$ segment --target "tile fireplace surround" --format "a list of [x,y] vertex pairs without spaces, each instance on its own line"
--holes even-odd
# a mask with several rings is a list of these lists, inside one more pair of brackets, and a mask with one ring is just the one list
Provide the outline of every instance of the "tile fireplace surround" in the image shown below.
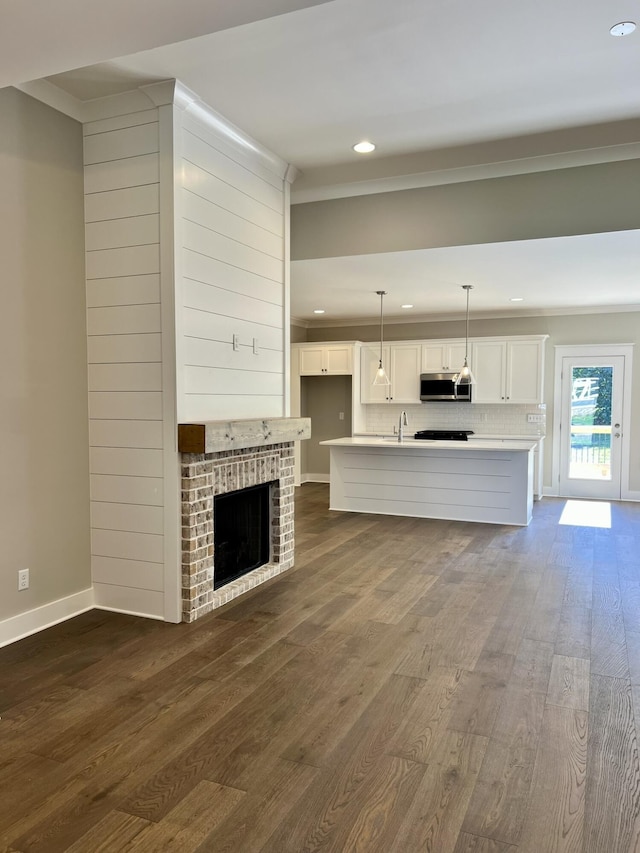
[[[310,418],[277,418],[179,425],[178,443],[181,459],[182,555],[182,599],[183,621],[192,622],[291,567],[294,561],[294,441],[310,438]],[[271,558],[269,562],[214,591],[215,554],[214,549],[214,496],[270,482],[274,483],[271,492]]]

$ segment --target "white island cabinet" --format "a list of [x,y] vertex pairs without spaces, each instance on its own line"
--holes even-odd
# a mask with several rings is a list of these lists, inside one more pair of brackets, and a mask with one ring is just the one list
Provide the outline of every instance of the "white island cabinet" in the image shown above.
[[354,437],[321,442],[330,448],[330,510],[527,526],[530,522],[533,504],[533,460],[535,441],[501,442],[499,446],[494,442],[425,441],[406,439],[401,442],[388,438]]
[[526,446],[533,441],[534,445],[534,481],[533,488],[534,500],[540,500],[543,496],[543,479],[544,445],[544,436],[540,436],[536,437],[532,436],[528,437],[523,436],[471,435],[468,440],[474,442],[479,441],[499,446],[506,441],[519,443],[524,441]]

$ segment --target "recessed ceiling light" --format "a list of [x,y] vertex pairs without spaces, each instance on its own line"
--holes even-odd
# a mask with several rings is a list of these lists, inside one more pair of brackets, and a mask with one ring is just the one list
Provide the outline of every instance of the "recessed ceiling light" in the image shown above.
[[362,141],[352,146],[353,150],[358,153],[370,153],[375,150],[376,145],[368,141]]
[[612,36],[620,37],[628,35],[632,33],[636,28],[636,23],[629,21],[618,23],[611,27],[610,32]]
[[510,302],[520,302],[524,301],[524,298],[522,297],[514,297],[509,299]]
[[414,307],[414,305],[412,304],[405,304],[401,305],[401,308],[405,309],[409,309]]
[[324,314],[326,310],[322,309],[314,309],[313,313],[316,314]]

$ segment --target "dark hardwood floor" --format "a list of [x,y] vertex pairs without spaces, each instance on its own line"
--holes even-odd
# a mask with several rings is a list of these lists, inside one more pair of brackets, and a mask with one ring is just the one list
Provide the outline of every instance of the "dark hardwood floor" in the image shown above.
[[297,491],[296,568],[195,624],[174,626],[95,610],[0,651],[0,850],[15,853],[174,851],[181,853],[311,853],[315,851],[377,853],[629,853],[640,850],[640,772],[637,743],[640,720],[640,505],[613,503],[611,529],[559,525],[564,501],[547,499],[537,504],[529,528],[330,513],[326,485],[306,485]]

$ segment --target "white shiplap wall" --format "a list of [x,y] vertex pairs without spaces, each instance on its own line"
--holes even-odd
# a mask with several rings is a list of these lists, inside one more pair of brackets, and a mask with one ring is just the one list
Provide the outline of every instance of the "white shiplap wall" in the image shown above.
[[295,171],[224,120],[177,81],[167,81],[87,104],[84,128],[92,550],[95,602],[100,607],[176,621],[180,619],[180,563],[179,462],[176,444],[177,422],[276,416],[288,414],[288,272],[287,268],[289,185]]
[[182,180],[176,204],[176,255],[179,310],[177,352],[178,422],[284,415],[286,321],[285,310],[285,240],[287,195],[283,175],[273,171],[250,147],[237,144],[194,115],[181,114],[178,159]]
[[92,568],[96,605],[160,618],[164,616],[164,555],[163,388],[160,268],[159,134],[158,109],[152,108],[84,124],[86,255],[89,388]]

